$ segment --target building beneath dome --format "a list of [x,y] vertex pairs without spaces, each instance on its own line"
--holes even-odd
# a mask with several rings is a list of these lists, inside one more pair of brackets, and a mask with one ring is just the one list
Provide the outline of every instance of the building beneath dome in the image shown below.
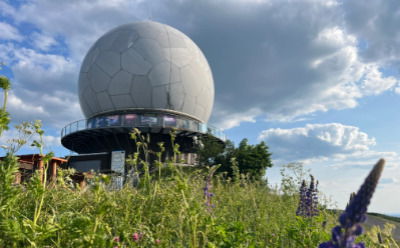
[[175,142],[180,146],[181,158],[184,164],[196,164],[196,144],[201,136],[206,135],[221,142],[225,142],[225,135],[220,131],[207,125],[212,110],[214,99],[214,85],[211,70],[203,53],[191,39],[181,32],[167,25],[155,22],[148,21],[126,24],[113,29],[99,38],[89,50],[82,63],[79,78],[79,98],[81,107],[86,119],[71,123],[62,129],[61,136],[62,145],[80,155],[71,157],[70,166],[82,171],[93,169],[101,171],[116,171],[117,166],[122,173],[120,163],[114,166],[112,157],[133,154],[136,150],[136,142],[130,138],[131,129],[136,128],[149,138],[149,150],[157,151],[159,142],[163,142],[166,148],[164,160],[173,155],[170,133],[173,129],[176,134]]

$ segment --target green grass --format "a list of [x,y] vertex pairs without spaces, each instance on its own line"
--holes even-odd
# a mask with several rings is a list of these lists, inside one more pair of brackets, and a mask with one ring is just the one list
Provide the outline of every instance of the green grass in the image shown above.
[[[65,176],[60,176],[58,185],[44,187],[35,176],[32,181],[22,186],[2,187],[0,213],[0,247],[317,247],[319,243],[330,239],[330,230],[336,223],[336,215],[322,209],[320,216],[312,218],[304,218],[295,216],[298,200],[297,195],[283,195],[269,188],[263,182],[252,182],[243,178],[233,180],[214,177],[210,191],[214,193],[212,200],[213,208],[207,208],[203,190],[208,171],[194,171],[186,173],[179,169],[171,168],[168,177],[153,178],[137,187],[127,187],[117,191],[107,190],[109,178],[105,176],[99,176],[94,179],[90,186],[85,189],[79,189],[65,182]],[[388,246],[375,246],[373,238],[364,235],[360,238],[372,247],[390,247]],[[132,239],[135,233],[139,235],[139,240]]]

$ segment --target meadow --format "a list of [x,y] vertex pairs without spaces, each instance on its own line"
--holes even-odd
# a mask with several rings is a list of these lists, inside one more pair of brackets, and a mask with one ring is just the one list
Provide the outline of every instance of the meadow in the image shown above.
[[[295,215],[299,202],[298,185],[290,183],[291,177],[288,173],[279,188],[272,189],[264,182],[255,182],[247,179],[245,175],[237,175],[233,178],[228,178],[223,175],[213,175],[213,169],[192,170],[188,171],[170,164],[156,173],[144,175],[139,184],[134,187],[127,183],[121,190],[112,190],[112,178],[108,175],[95,175],[89,182],[88,186],[81,189],[69,179],[70,171],[60,171],[56,184],[46,185],[41,182],[39,173],[32,177],[31,181],[23,185],[13,185],[13,174],[16,170],[16,161],[11,159],[2,163],[0,175],[0,247],[315,247],[331,238],[331,230],[337,223],[338,213],[326,209],[323,204],[318,204],[319,215],[309,217]],[[357,238],[357,242],[362,241],[369,247],[396,247],[388,226],[385,231],[375,227]]]

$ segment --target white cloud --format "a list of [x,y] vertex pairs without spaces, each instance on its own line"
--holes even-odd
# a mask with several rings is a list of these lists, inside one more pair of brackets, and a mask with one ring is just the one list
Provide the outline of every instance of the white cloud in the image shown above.
[[343,29],[337,26],[333,26],[335,27],[329,27],[320,31],[317,36],[315,42],[320,44],[321,45],[334,48],[340,48],[343,46],[352,45],[356,45],[357,40],[355,36],[346,34]]
[[265,130],[260,134],[259,139],[265,140],[270,147],[274,159],[286,161],[294,161],[318,159],[343,155],[346,155],[346,159],[350,154],[355,154],[361,152],[369,151],[376,143],[374,138],[370,138],[367,134],[361,131],[357,127],[344,125],[337,123],[329,123],[327,124],[308,124],[304,127],[285,129],[276,128]]
[[[13,113],[21,113],[22,116],[28,116],[32,114],[35,115],[47,115],[46,111],[45,110],[42,106],[39,106],[36,104],[31,105],[26,103],[11,92],[11,93],[8,98],[7,106],[9,111]],[[22,120],[25,121],[30,120],[28,119],[26,120]]]
[[[27,143],[22,147],[20,151],[24,151],[32,153],[37,153],[39,152],[37,147],[32,147],[31,145],[34,140],[40,141],[38,140],[40,139],[38,134],[34,134],[31,136],[20,135],[22,134],[16,130],[14,127],[10,127],[10,130],[8,130],[4,131],[0,137],[0,144],[3,148],[4,150],[4,147],[9,147],[13,144],[15,139],[24,139]],[[61,140],[60,142],[60,137],[45,134],[43,137],[44,150],[42,151],[47,152],[51,151],[54,149],[60,146]],[[0,153],[2,153],[1,150]]]
[[22,36],[16,28],[5,22],[0,22],[0,40],[11,40],[20,41],[24,38]]
[[[80,61],[93,43],[100,36],[111,29],[120,24],[134,21],[143,18],[141,14],[144,10],[138,7],[145,4],[140,1],[130,1],[126,0],[110,1],[58,1],[47,0],[43,1],[30,1],[20,5],[17,11],[10,11],[17,22],[27,22],[33,24],[46,34],[54,37],[59,36],[63,37],[70,50],[72,60]],[[59,14],[59,9],[63,9],[63,14]]]
[[[22,90],[15,95],[16,91],[11,91],[10,95],[9,95],[7,108],[11,115],[11,118],[14,123],[18,123],[24,121],[42,120],[42,121],[47,127],[60,128],[71,122],[82,118],[79,102],[75,94],[61,91],[56,91],[49,93],[26,90]],[[2,101],[3,97],[1,95],[0,100]]]
[[395,93],[400,94],[400,86],[399,86],[395,88]]
[[383,92],[393,88],[399,82],[395,77],[391,76],[387,77],[383,77],[381,72],[378,69],[376,65],[370,65],[365,67],[367,68],[366,72],[367,71],[360,87],[362,92],[366,95],[377,95],[382,93]]
[[16,83],[25,88],[39,90],[37,91],[66,90],[71,91],[76,88],[78,65],[70,60],[69,58],[56,54],[41,53],[32,49],[14,47],[12,50],[12,67]]
[[9,43],[5,43],[5,44],[0,43],[0,61],[5,63],[9,61],[11,61],[10,60],[12,56],[12,51],[11,53],[13,46],[14,48],[13,44]]
[[0,4],[0,9],[3,11],[0,13],[1,15],[10,16],[15,16],[16,12],[14,8],[10,5],[5,2],[6,1],[1,1]]
[[257,109],[252,109],[244,113],[227,113],[223,110],[219,109],[214,109],[214,116],[215,116],[214,120],[218,128],[225,129],[223,130],[228,129],[239,126],[241,123],[246,122],[256,123],[255,117],[261,112]]
[[40,50],[44,51],[48,51],[49,49],[57,44],[57,41],[52,37],[48,35],[36,32],[35,31],[32,35],[32,37],[33,45]]
[[[221,56],[221,61],[213,64],[223,64],[222,68],[230,67],[230,71],[226,70],[224,75],[215,74],[217,83],[221,83],[217,88],[217,104],[220,109],[224,109],[226,119],[245,113],[251,109],[259,109],[259,115],[266,116],[269,121],[292,121],[317,112],[325,112],[333,109],[337,110],[356,107],[360,98],[369,95],[377,95],[393,88],[396,82],[395,78],[384,76],[380,71],[381,67],[379,63],[365,63],[359,57],[358,37],[348,32],[342,24],[343,20],[336,15],[339,11],[340,6],[327,8],[314,2],[313,11],[306,9],[307,3],[299,4],[298,8],[302,9],[307,14],[301,15],[289,7],[290,11],[284,11],[277,6],[285,5],[276,2],[261,7],[265,13],[271,13],[270,17],[257,16],[257,11],[250,8],[261,28],[241,23],[242,31],[235,30],[231,35],[229,28],[219,36],[225,36],[224,40],[232,41],[232,45],[228,44],[220,44],[224,49],[218,52]],[[249,40],[243,52],[235,51],[237,43],[246,44],[243,38],[237,41],[237,33],[241,33],[245,37],[257,37],[258,42]],[[245,21],[253,24],[251,17],[246,16]],[[322,19],[327,21],[318,24],[313,21]],[[213,119],[222,119],[219,115]],[[299,22],[304,25],[298,27]]]
[[14,76],[11,81],[12,83],[12,90],[8,101],[8,107],[13,121],[17,123],[23,121],[34,120],[41,119],[46,126],[60,128],[68,123],[76,120],[82,118],[78,98],[76,93],[78,72],[77,71],[78,65],[62,55],[43,53],[27,48],[22,48],[9,44],[2,46],[2,51],[6,64],[12,68]]

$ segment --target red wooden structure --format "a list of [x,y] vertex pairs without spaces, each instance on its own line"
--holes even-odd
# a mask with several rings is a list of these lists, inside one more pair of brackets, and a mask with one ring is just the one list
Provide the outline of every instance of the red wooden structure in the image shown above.
[[[48,165],[45,165],[42,159],[45,156],[38,154],[30,154],[26,155],[18,155],[19,171],[16,175],[15,179],[15,183],[22,183],[30,178],[33,173],[38,169],[43,176],[44,169],[47,168],[47,180],[50,182],[55,182],[57,175],[57,170],[62,164],[66,164],[67,160],[62,158],[52,157],[48,163]],[[42,175],[42,181],[44,179]]]

